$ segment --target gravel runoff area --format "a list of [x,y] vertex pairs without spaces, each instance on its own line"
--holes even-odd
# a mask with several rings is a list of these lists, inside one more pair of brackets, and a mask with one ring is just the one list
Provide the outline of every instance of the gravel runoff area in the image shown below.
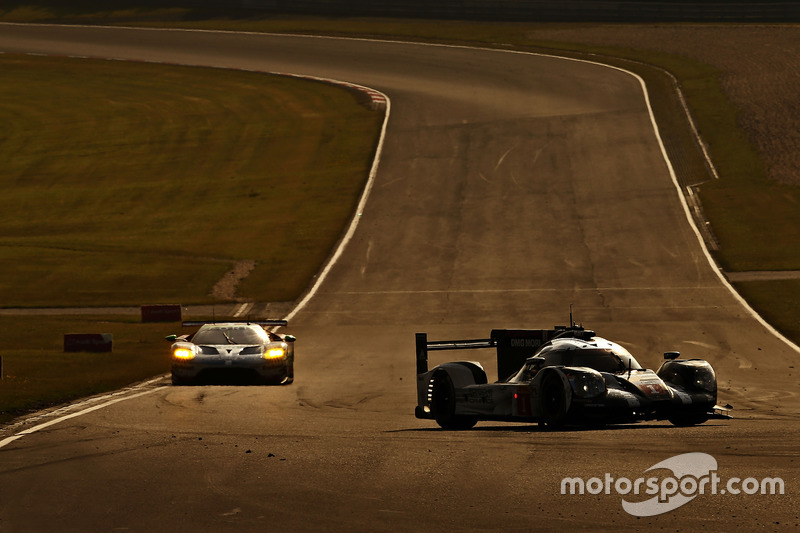
[[722,79],[723,89],[741,110],[740,125],[765,159],[769,177],[778,182],[800,186],[800,99],[797,95],[797,88],[800,84],[800,24],[784,25],[737,24],[661,24],[641,25],[610,24],[601,26],[579,27],[542,27],[532,30],[528,35],[538,40],[572,42],[642,49],[681,55],[715,66],[724,72]]

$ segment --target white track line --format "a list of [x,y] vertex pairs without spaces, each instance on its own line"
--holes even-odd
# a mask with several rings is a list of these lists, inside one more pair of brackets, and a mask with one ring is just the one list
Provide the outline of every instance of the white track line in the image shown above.
[[[116,403],[139,397],[167,388],[166,386],[161,386],[134,394],[112,399],[100,404],[66,415],[60,417],[38,425],[15,434],[0,441],[0,448],[1,448],[22,437],[36,432],[69,419],[73,418],[107,407]],[[131,391],[127,390],[121,392],[120,391],[107,395],[92,399],[91,401],[100,401]],[[82,405],[86,402],[84,402],[78,405]],[[71,409],[76,406],[70,406]],[[152,381],[145,384],[144,385],[151,383]]]
[[[387,95],[372,88],[339,80],[286,73],[272,72],[230,68],[225,70],[239,70],[278,75],[328,83],[365,92],[369,96],[373,109],[378,109],[385,106],[384,113],[384,118],[378,143],[368,179],[359,201],[356,212],[353,216],[347,231],[310,290],[286,317],[287,321],[296,315],[316,293],[318,289],[352,237],[365,207],[376,176],[385,137],[391,106],[391,102]],[[168,387],[162,386],[156,388],[114,399],[101,404],[59,417],[15,434],[0,441],[1,448],[25,436],[58,423],[101,409],[119,402],[140,397]],[[244,303],[235,309],[234,317],[238,318],[250,311],[254,304],[250,303]],[[129,392],[127,388],[89,401],[99,401]],[[52,54],[31,54],[26,55],[48,56]],[[74,58],[89,58],[82,56],[68,56]],[[195,65],[188,65],[200,68],[206,67]],[[67,406],[71,409],[76,406]]]
[[[293,35],[289,34],[216,30],[178,29],[163,28],[107,27],[117,29],[125,29],[137,31],[165,31],[230,34],[263,35],[303,39],[309,38],[399,44],[485,51],[544,57],[595,65],[619,71],[636,78],[641,87],[653,130],[688,222],[699,243],[708,263],[720,281],[745,310],[749,314],[773,335],[799,354],[800,348],[778,331],[757,313],[732,286],[712,257],[690,211],[684,192],[679,184],[672,164],[666,152],[652,108],[648,91],[644,80],[638,75],[628,70],[596,61],[523,51],[433,43],[424,43],[396,40],[388,40],[334,36]],[[312,288],[287,318],[292,318],[304,307],[315,293],[334,262],[341,254],[342,249],[351,236],[357,222],[357,217],[348,232],[347,236],[337,249],[332,260],[328,263]],[[698,134],[704,157],[716,178],[716,170]],[[694,123],[688,110],[684,105],[687,119],[695,132]],[[380,138],[382,146],[386,121]],[[51,24],[39,24],[39,26],[60,26]],[[387,121],[389,113],[389,104],[387,100]],[[363,207],[360,202],[358,212],[362,211]],[[683,95],[679,91],[679,97],[683,100]],[[362,200],[366,201],[366,193]]]
[[[386,131],[391,109],[391,100],[382,93],[377,93],[382,95],[385,101],[386,109],[378,144],[368,179],[363,191],[355,212],[345,234],[334,252],[318,276],[314,284],[301,300],[285,318],[289,322],[306,305],[317,292],[333,266],[337,261],[352,238],[358,225],[359,221],[364,210],[375,180],[385,139]],[[376,95],[372,95],[373,103],[376,99]]]
[[[386,43],[409,44],[421,46],[433,46],[449,48],[477,50],[552,58],[595,65],[623,72],[635,78],[639,82],[656,139],[684,211],[685,216],[693,231],[709,264],[722,284],[726,287],[747,312],[771,333],[800,354],[800,348],[779,332],[756,313],[727,280],[713,259],[695,222],[663,143],[650,102],[649,92],[643,79],[635,73],[618,67],[584,59],[569,58],[548,54],[457,45],[416,43],[402,41],[320,36],[297,36],[282,34],[270,34],[254,32],[239,32],[206,30],[125,28],[117,27],[116,29],[132,29],[136,30],[247,34],[305,38],[349,40]],[[287,321],[293,318],[313,297],[333,266],[339,258],[355,232],[360,216],[364,209],[376,176],[385,137],[391,106],[391,100],[384,94],[369,88],[340,81],[308,76],[296,76],[298,77],[338,84],[362,89],[371,94],[373,102],[385,99],[386,107],[384,120],[376,153],[367,183],[360,199],[357,209],[343,238],[317,278],[313,286],[287,316]],[[114,400],[45,423],[0,441],[0,448],[21,437],[62,421],[88,413],[127,399],[131,399],[160,390],[166,387],[161,387]],[[713,167],[709,157],[704,151],[708,163]],[[38,25],[42,26],[59,26],[57,25]],[[100,26],[89,26],[96,29]]]
[[[559,56],[555,55],[522,51],[432,43],[422,43],[392,40],[386,40],[359,38],[316,36],[292,36],[331,39],[349,40],[384,43],[409,44],[413,45],[472,50],[479,50],[492,52],[545,57],[594,65],[618,71],[631,76],[637,80],[641,88],[654,134],[667,167],[673,184],[684,211],[685,216],[693,231],[707,261],[721,283],[733,296],[745,310],[750,315],[774,336],[786,344],[790,348],[800,354],[800,347],[783,335],[758,314],[741,295],[737,292],[726,278],[712,256],[692,215],[683,190],[678,182],[676,174],[663,143],[650,101],[650,97],[644,80],[634,72],[612,65],[605,64],[597,61]],[[704,156],[715,177],[717,177],[716,170],[704,145],[695,130],[693,119],[684,105],[687,118],[701,145]],[[306,305],[308,297],[302,301],[300,305]],[[299,307],[289,315],[294,317]],[[268,34],[275,36],[281,36],[286,34]],[[679,97],[683,100],[683,96],[679,91]]]
[[243,303],[237,307],[233,314],[233,318],[238,318],[248,313],[253,308],[254,304],[252,303]]

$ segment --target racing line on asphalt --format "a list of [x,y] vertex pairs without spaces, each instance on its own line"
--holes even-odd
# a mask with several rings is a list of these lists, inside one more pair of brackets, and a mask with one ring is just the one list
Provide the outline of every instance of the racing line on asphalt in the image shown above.
[[[373,89],[343,81],[285,73],[271,72],[273,74],[326,82],[363,91],[369,96],[373,108],[385,107],[385,115],[378,144],[370,173],[357,207],[346,232],[336,249],[310,289],[287,315],[286,320],[290,320],[311,300],[353,236],[371,191],[376,175],[385,138],[391,107],[391,102],[387,95]],[[564,60],[593,64],[623,72],[634,77],[640,84],[656,138],[674,186],[677,192],[686,217],[710,266],[722,283],[745,309],[752,316],[771,333],[800,354],[800,348],[785,337],[756,313],[730,284],[714,261],[695,222],[663,143],[650,102],[650,98],[644,80],[633,72],[614,66],[592,61],[510,50],[485,49],[498,52],[553,57]],[[79,411],[62,416],[19,432],[0,441],[0,449],[23,437],[64,421],[81,416],[126,400],[140,397],[168,388],[164,385],[143,391],[139,390],[163,379],[159,377],[134,387],[95,398],[67,408],[72,409],[90,402],[107,401]],[[242,316],[252,308],[252,304],[243,304],[235,308],[234,317]],[[428,45],[457,48],[474,48],[465,46],[438,44]],[[198,31],[216,33],[212,30],[180,30],[184,31]],[[135,393],[117,398],[114,397],[131,392]],[[218,32],[222,33],[240,33],[238,32]]]
[[[354,234],[372,188],[377,172],[384,143],[391,107],[391,102],[388,96],[381,92],[371,88],[347,82],[311,76],[304,76],[286,73],[270,73],[284,76],[325,82],[365,92],[370,100],[372,110],[384,108],[384,120],[369,175],[355,212],[344,236],[340,241],[335,251],[317,277],[314,284],[286,317],[287,321],[296,315],[313,297],[333,266],[339,258]],[[17,433],[0,441],[0,449],[23,437],[64,421],[110,406],[119,402],[136,398],[167,388],[167,385],[158,387],[118,398],[66,415],[54,419]],[[163,376],[144,383],[131,389],[126,389],[88,400],[90,402],[100,401],[143,388],[161,380]],[[253,307],[254,303],[243,303],[234,310],[234,318],[238,318],[249,312]],[[81,402],[78,406],[83,405],[88,402]],[[68,406],[69,410],[77,406]]]

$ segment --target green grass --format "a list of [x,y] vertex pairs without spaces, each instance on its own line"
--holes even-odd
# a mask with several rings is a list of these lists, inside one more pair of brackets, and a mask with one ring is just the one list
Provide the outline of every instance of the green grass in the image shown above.
[[[623,67],[642,76],[648,84],[660,128],[665,135],[670,154],[684,184],[700,183],[708,178],[700,155],[694,147],[670,80],[660,69],[667,70],[677,77],[702,135],[723,180],[700,187],[699,194],[721,248],[714,256],[723,268],[730,271],[800,269],[800,208],[800,187],[774,184],[767,179],[763,161],[745,137],[737,122],[738,109],[730,103],[721,88],[719,70],[678,55],[618,47],[602,47],[572,42],[545,42],[531,38],[531,30],[540,26],[534,23],[496,23],[386,19],[332,18],[265,15],[257,11],[235,10],[224,12],[185,7],[155,8],[144,2],[96,2],[88,1],[66,7],[60,2],[41,0],[32,6],[25,1],[10,5],[1,17],[11,20],[40,20],[106,24],[131,24],[147,26],[368,36],[520,49],[592,59]],[[592,24],[562,24],[573,28]]]
[[[0,331],[4,332],[3,350],[0,354],[3,370],[0,382],[0,425],[24,413],[125,386],[169,371],[168,343],[162,339],[176,327],[169,324],[140,324],[138,316],[130,318],[84,317],[65,317],[38,317],[35,321],[28,317],[0,317]],[[111,333],[113,337],[113,353],[63,353],[63,333]]]
[[[738,125],[738,110],[723,92],[720,80],[723,73],[711,66],[685,57],[651,51],[614,47],[601,47],[571,42],[542,42],[529,37],[536,24],[518,23],[488,23],[453,21],[337,19],[245,16],[207,16],[187,9],[181,20],[159,21],[141,21],[143,25],[177,26],[210,29],[355,35],[517,49],[589,59],[621,67],[639,74],[646,82],[661,134],[682,185],[700,184],[699,193],[705,212],[720,246],[714,253],[716,261],[727,271],[800,269],[800,187],[778,184],[768,180],[763,162]],[[748,299],[759,314],[770,316],[771,324],[798,343],[800,338],[795,325],[800,315],[774,313],[772,309],[783,308],[785,300],[800,301],[800,286],[778,282],[763,282],[748,292]],[[721,179],[711,183],[700,152],[696,146],[667,71],[677,78],[702,137],[707,144]],[[114,15],[103,17],[104,23],[114,23]]]
[[764,319],[778,329],[789,338],[797,341],[800,337],[800,299],[790,296],[800,294],[800,280],[782,280],[780,281],[756,281],[735,283],[736,290],[750,303],[760,310]]
[[0,159],[2,195],[0,199],[0,306],[58,306],[135,305],[158,302],[198,303],[211,301],[210,290],[236,260],[255,260],[257,266],[239,296],[261,301],[294,300],[305,288],[334,245],[353,210],[370,168],[382,115],[358,104],[358,95],[331,85],[252,73],[104,61],[0,55]]

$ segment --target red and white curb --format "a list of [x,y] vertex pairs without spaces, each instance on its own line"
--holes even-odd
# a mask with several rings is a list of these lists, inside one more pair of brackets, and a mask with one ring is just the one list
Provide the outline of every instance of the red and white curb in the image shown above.
[[[307,75],[233,67],[195,65],[188,63],[177,63],[160,61],[97,57],[82,55],[37,53],[33,52],[20,53],[20,55],[44,57],[61,57],[73,59],[89,59],[138,63],[145,63],[202,68],[208,68],[273,75],[326,83],[363,92],[369,99],[369,108],[376,111],[385,111],[389,100],[385,94],[375,89],[366,86],[338,80]],[[0,55],[7,55],[6,51],[0,51]]]
[[359,91],[365,94],[369,97],[370,101],[369,107],[374,110],[385,110],[387,106],[388,98],[385,94],[375,89],[361,85],[337,80],[312,76],[294,74],[290,73],[272,72],[271,74],[294,78],[323,82]]

